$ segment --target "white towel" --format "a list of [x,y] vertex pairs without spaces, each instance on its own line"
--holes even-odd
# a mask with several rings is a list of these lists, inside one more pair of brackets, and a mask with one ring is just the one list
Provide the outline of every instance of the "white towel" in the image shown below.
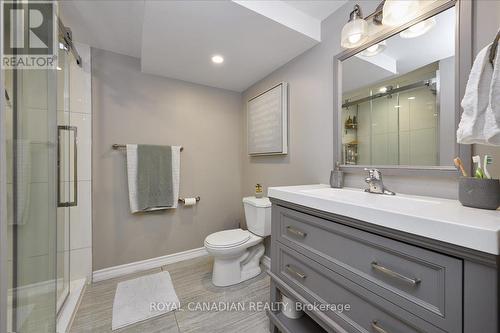
[[[485,129],[484,129],[487,138],[488,144],[497,146],[500,145],[500,50],[497,49],[496,55],[493,61],[493,71],[491,81],[489,96],[489,104],[485,116]],[[490,68],[492,67],[490,62]]]
[[[137,166],[138,162],[137,153],[137,144],[127,144],[126,146],[128,186],[129,194],[129,200],[131,213],[145,212],[140,209],[139,210],[137,196]],[[172,175],[173,197],[174,201],[172,207],[157,207],[146,210],[147,211],[151,211],[177,208],[178,204],[180,180],[180,146],[171,146],[172,158]]]
[[492,67],[488,60],[490,44],[481,50],[477,56],[472,67],[467,84],[465,93],[461,104],[463,108],[463,112],[457,133],[457,143],[470,144],[474,143],[487,144],[487,139],[484,131],[485,119],[485,115],[489,102],[489,92],[491,83],[491,79],[493,71]]
[[497,52],[493,67],[489,61],[489,56],[491,43],[479,52],[475,60],[468,80],[464,97],[461,104],[464,109],[457,133],[457,142],[464,144],[500,145],[500,52]]

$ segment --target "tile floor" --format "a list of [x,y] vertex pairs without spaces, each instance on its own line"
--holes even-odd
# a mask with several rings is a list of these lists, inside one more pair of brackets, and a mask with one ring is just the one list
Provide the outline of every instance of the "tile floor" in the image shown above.
[[[211,282],[212,259],[207,256],[164,266],[160,270],[165,270],[170,273],[176,292],[181,303],[181,309],[119,330],[112,331],[118,333],[178,333],[182,332],[227,333],[269,333],[269,321],[264,310],[260,311],[250,308],[249,302],[268,302],[270,279],[265,273],[235,286],[222,288],[213,286]],[[87,286],[85,293],[71,329],[71,333],[100,333],[111,332],[112,306],[117,283],[126,280],[147,274],[158,273],[159,269],[149,271],[100,282]],[[192,311],[188,310],[189,302],[225,302],[245,302],[245,311],[211,311],[199,309]],[[196,308],[196,303],[191,303],[190,309]]]

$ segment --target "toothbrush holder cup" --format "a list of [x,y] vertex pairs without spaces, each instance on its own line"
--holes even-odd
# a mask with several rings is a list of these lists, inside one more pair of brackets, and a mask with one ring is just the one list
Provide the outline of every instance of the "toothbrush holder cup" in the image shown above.
[[459,200],[464,206],[483,209],[496,210],[500,205],[500,181],[497,179],[483,179],[468,177],[461,177],[459,181]]

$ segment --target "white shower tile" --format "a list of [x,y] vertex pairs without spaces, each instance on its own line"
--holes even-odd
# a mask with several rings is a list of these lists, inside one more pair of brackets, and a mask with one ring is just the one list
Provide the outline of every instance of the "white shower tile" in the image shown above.
[[412,130],[418,129],[435,128],[437,124],[436,103],[436,97],[426,87],[412,92],[412,96],[414,99],[409,100],[410,118],[410,125]]
[[32,108],[27,108],[22,112],[20,112],[19,117],[21,132],[18,132],[18,138],[25,140],[30,140],[31,142],[46,143],[48,140],[48,129],[49,125],[47,117],[47,110]]
[[80,43],[77,48],[84,64],[80,68],[75,62],[71,62],[70,69],[70,85],[71,89],[70,98],[70,108],[71,112],[85,113],[90,114],[91,112],[91,85],[90,62],[90,48]]
[[410,132],[410,139],[411,165],[437,165],[437,146],[436,129],[432,128],[430,129],[415,130]]
[[48,70],[26,70],[19,72],[23,74],[22,75],[22,84],[23,88],[22,92],[24,107],[28,108],[47,109],[48,79]]
[[370,165],[371,163],[371,144],[370,137],[368,136],[358,136],[358,164],[363,165]]
[[30,145],[31,149],[31,165],[32,163],[31,172],[32,182],[48,182],[49,176],[49,164],[47,144],[43,143],[35,143]]
[[388,157],[388,134],[375,134],[372,138],[372,163],[375,165],[387,165]]
[[92,246],[91,207],[91,181],[78,181],[78,206],[70,207],[71,241],[71,250]]
[[78,153],[77,159],[78,175],[78,181],[87,180],[91,180],[91,134],[92,122],[91,115],[87,114],[77,113],[70,112],[70,121],[71,125],[77,127],[78,135],[77,145]]
[[83,278],[87,278],[89,282],[92,274],[92,255],[91,248],[89,247],[87,248],[83,248],[79,249],[71,250],[70,265],[70,280],[72,281]]
[[23,240],[18,249],[21,256],[29,257],[33,256],[46,255],[49,251],[49,245],[54,244],[56,227],[51,218],[49,210],[52,206],[52,202],[49,193],[49,187],[47,183],[33,183],[26,185],[19,186],[18,215],[17,213],[18,222],[18,226],[17,230],[19,238]]
[[410,132],[408,131],[401,131],[399,134],[399,161],[400,165],[410,165],[410,144],[409,140]]

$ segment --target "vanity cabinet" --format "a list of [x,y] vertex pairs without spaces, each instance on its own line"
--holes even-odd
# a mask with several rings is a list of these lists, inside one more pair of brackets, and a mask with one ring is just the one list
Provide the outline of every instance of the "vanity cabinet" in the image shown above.
[[280,301],[280,293],[303,304],[305,308],[305,316],[298,319],[288,319],[278,312],[269,313],[272,333],[280,331],[304,333],[308,330],[303,328],[294,331],[293,327],[309,327],[311,320],[322,328],[309,331],[344,332],[404,333],[416,332],[485,333],[499,332],[498,315],[499,305],[498,256],[488,254],[382,227],[347,217],[321,211],[272,198],[272,214],[271,263],[271,301]]

